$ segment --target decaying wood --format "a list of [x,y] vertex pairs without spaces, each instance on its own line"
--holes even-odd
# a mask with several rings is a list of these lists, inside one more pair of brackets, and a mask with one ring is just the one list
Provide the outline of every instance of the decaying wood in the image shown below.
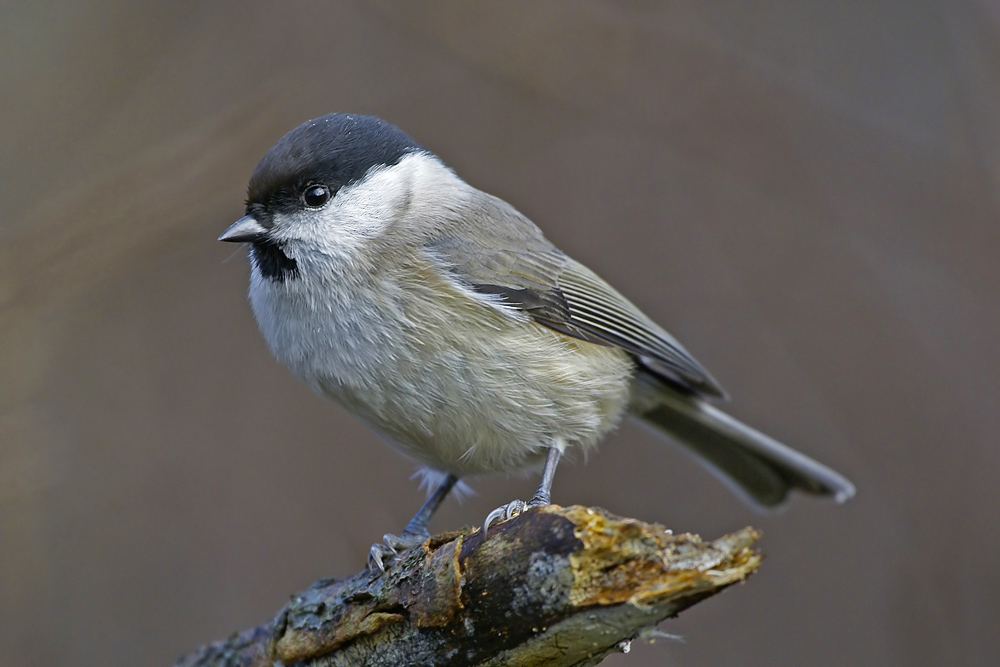
[[188,667],[214,665],[269,666],[276,662],[314,667],[359,665],[518,666],[544,665],[548,667],[594,665],[655,624],[751,575],[759,565],[762,556],[750,548],[760,534],[749,527],[709,543],[689,534],[673,535],[662,526],[618,517],[597,508],[547,506],[534,509],[490,529],[486,541],[478,529],[441,534],[403,554],[382,577],[372,578],[365,572],[340,580],[322,580],[291,600],[272,623],[241,633],[182,658],[178,666]]

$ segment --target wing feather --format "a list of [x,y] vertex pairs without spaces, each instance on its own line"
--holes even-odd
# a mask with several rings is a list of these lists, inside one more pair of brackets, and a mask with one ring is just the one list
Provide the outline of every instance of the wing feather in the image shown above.
[[[427,244],[427,249],[463,282],[478,291],[502,297],[509,306],[521,309],[539,323],[562,333],[594,343],[620,347],[636,357],[637,362],[656,375],[697,394],[725,398],[725,393],[707,371],[669,334],[596,274],[563,253],[548,241],[537,227],[507,203],[484,193],[478,193],[472,205]],[[468,239],[479,239],[474,245]]]

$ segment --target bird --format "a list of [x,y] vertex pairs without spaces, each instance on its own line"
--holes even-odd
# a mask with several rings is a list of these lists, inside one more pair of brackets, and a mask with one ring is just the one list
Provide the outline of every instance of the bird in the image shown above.
[[380,573],[401,550],[427,539],[429,519],[459,481],[489,474],[542,470],[539,488],[529,501],[514,500],[489,513],[482,531],[531,507],[550,504],[554,470],[567,450],[589,452],[626,417],[635,417],[690,451],[743,498],[759,508],[781,507],[792,489],[845,502],[856,490],[843,475],[726,414],[713,403],[728,400],[722,387],[680,343],[598,275],[556,247],[533,222],[507,202],[469,185],[439,157],[395,126],[374,116],[334,112],[308,121],[284,135],[260,160],[250,177],[244,215],[221,234],[219,241],[249,244],[249,302],[261,333],[273,355],[318,393],[339,403],[415,464],[433,489],[424,504],[399,535],[389,533],[369,550],[368,567]]

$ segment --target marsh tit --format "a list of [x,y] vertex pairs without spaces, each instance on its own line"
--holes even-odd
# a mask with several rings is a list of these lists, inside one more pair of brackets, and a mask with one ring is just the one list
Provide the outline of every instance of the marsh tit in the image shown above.
[[426,537],[428,519],[460,478],[542,467],[542,482],[529,502],[514,501],[492,512],[484,525],[513,516],[528,506],[549,503],[554,470],[566,449],[590,450],[627,415],[643,420],[688,449],[750,502],[767,508],[782,504],[792,488],[844,501],[854,494],[854,486],[840,474],[725,414],[709,402],[726,397],[719,385],[682,345],[600,277],[555,247],[530,220],[504,201],[470,186],[436,156],[391,124],[367,115],[331,114],[305,123],[282,137],[257,164],[249,184],[245,215],[218,237],[221,241],[249,243],[251,270],[249,300],[262,333],[273,354],[316,391],[342,404],[423,469],[436,488],[402,533],[372,547],[369,565],[382,570],[384,559]]

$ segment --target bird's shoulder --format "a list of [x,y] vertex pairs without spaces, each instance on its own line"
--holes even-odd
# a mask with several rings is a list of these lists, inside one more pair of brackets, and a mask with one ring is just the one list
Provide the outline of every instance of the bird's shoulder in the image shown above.
[[724,392],[708,372],[680,343],[598,275],[560,250],[548,240],[534,223],[502,199],[475,190],[464,205],[456,208],[425,245],[426,250],[460,281],[479,293],[492,295],[505,305],[522,311],[539,323],[564,334],[597,344],[619,347],[632,354],[640,365],[652,373],[695,393],[724,398]]

